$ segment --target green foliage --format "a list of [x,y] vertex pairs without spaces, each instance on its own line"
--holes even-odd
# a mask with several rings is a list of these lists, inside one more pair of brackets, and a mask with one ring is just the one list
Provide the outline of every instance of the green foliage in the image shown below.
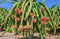
[[3,30],[4,26],[7,26],[4,24],[5,18],[7,15],[8,14],[8,10],[3,8],[0,8],[0,30]]
[[[33,27],[33,29],[25,29],[29,31],[29,34],[34,33],[34,31],[37,31],[38,32],[41,39],[43,39],[43,37],[45,34],[50,32],[50,30],[53,30],[55,35],[56,33],[56,29],[59,28],[59,22],[60,22],[60,7],[55,7],[55,5],[51,8],[46,7],[43,3],[42,3],[41,2],[39,3],[39,2],[36,2],[36,0],[26,0],[22,2],[15,2],[15,3],[9,12],[9,14],[7,10],[5,12],[3,12],[4,9],[3,9],[0,11],[1,13],[0,13],[0,18],[4,23],[5,32],[18,32],[18,33],[25,33],[24,30],[21,31],[21,29],[20,28],[21,26],[24,26],[26,28],[25,26],[27,26],[27,27],[31,25]],[[12,15],[14,16],[11,18]],[[17,21],[17,18],[18,18],[18,21]],[[2,13],[4,13],[3,15]],[[16,9],[16,8],[18,8]],[[1,23],[2,24],[2,22]],[[17,9],[18,9],[18,10]],[[17,11],[16,10],[17,10]],[[5,13],[6,13],[6,14]],[[43,21],[42,21],[43,20]],[[7,25],[8,24],[8,25]],[[15,29],[16,28],[16,29]]]

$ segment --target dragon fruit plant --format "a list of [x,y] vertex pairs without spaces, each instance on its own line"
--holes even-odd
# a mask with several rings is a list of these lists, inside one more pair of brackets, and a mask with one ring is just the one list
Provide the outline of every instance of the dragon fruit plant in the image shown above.
[[4,26],[7,26],[8,24],[5,25],[4,20],[5,22],[5,17],[7,16],[8,12],[8,10],[4,8],[0,8],[0,31],[6,30],[5,29],[6,27]]
[[[7,26],[6,24],[6,28],[4,33],[7,32],[15,32],[19,34],[23,34],[23,36],[26,35],[26,37],[29,33],[29,35],[33,35],[36,30],[39,34],[39,37],[42,39],[43,39],[43,38],[45,34],[50,32],[50,30],[53,30],[55,35],[56,31],[57,26],[58,27],[60,19],[59,21],[60,18],[59,15],[57,11],[57,8],[50,8],[52,9],[47,8],[44,4],[40,2],[41,3],[37,2],[35,1],[37,0],[25,0],[21,2],[16,2],[13,6],[11,10],[10,9],[9,13],[5,16],[4,21],[5,19],[4,23],[9,25]],[[0,15],[0,16],[2,20],[2,15]],[[58,10],[59,12],[59,9]],[[3,14],[3,16],[4,16],[4,15]]]

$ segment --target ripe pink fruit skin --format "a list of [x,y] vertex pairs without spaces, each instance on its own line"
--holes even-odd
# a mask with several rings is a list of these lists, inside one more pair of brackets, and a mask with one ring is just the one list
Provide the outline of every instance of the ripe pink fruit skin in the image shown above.
[[43,25],[46,23],[43,21],[40,23]]
[[36,22],[36,19],[33,18],[32,21],[33,23]]
[[43,15],[41,18],[41,21],[46,21],[46,19]]
[[18,27],[15,25],[13,25],[13,28],[16,29]]
[[24,26],[19,26],[19,28],[21,31],[24,30]]
[[18,13],[20,15],[24,12],[21,10],[19,10]]
[[18,12],[18,10],[20,9],[16,8],[15,11]]
[[29,32],[26,30],[24,30],[24,32]]
[[33,13],[30,13],[30,16],[33,16]]
[[32,30],[32,26],[28,26],[30,30],[31,28]]
[[17,22],[20,22],[20,18],[17,18]]
[[14,13],[13,15],[12,13],[11,18],[14,19],[15,17]]
[[27,29],[27,26],[24,26],[24,29]]
[[50,20],[49,16],[47,19],[46,17],[46,21],[49,21]]

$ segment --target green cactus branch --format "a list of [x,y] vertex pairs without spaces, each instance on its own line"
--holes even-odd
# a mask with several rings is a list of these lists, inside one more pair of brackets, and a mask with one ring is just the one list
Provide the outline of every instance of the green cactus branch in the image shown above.
[[3,17],[0,13],[0,17],[3,21]]
[[[0,20],[2,20],[3,22],[0,21],[0,23],[2,23],[3,25],[1,26],[1,28],[0,28],[1,31],[1,28],[4,28],[5,30],[3,34],[7,32],[14,32],[19,34],[20,33],[20,34],[24,34],[23,37],[26,34],[26,32],[28,32],[29,35],[30,36],[30,34],[34,33],[34,31],[37,31],[39,33],[39,37],[42,39],[43,39],[43,38],[46,33],[50,32],[50,30],[53,30],[53,33],[56,34],[56,30],[57,28],[56,28],[56,25],[57,27],[60,27],[59,25],[60,19],[59,15],[60,15],[60,11],[59,8],[55,7],[54,5],[52,8],[49,8],[44,5],[43,2],[41,3],[41,2],[39,3],[39,2],[36,2],[37,0],[20,0],[19,2],[15,2],[15,3],[9,12],[9,13],[5,10],[4,9],[0,9]],[[1,12],[1,10],[3,11]],[[25,26],[27,26],[26,28]],[[27,30],[27,31],[24,30]],[[14,15],[12,16],[12,15]],[[4,23],[4,22],[6,22]],[[8,28],[6,29],[6,28]],[[47,31],[47,30],[49,30]],[[4,14],[3,14],[4,13]],[[6,14],[5,13],[6,13]],[[3,27],[2,27],[3,26]],[[22,33],[21,32],[22,32]]]
[[30,6],[27,13],[26,14],[25,20],[26,19],[27,19],[31,11],[33,3],[32,2],[31,0],[30,2]]
[[24,16],[25,11],[27,4],[28,6],[29,0],[25,5],[23,12],[21,19],[21,21],[20,25],[22,25]]
[[11,14],[14,9],[14,7],[15,9],[18,3],[17,1],[12,8],[9,12],[10,13],[6,16],[5,21],[6,24],[8,18]]
[[51,14],[49,10],[44,4],[40,2],[41,3],[35,2],[39,5],[42,5],[46,10],[47,13],[50,18],[51,16]]

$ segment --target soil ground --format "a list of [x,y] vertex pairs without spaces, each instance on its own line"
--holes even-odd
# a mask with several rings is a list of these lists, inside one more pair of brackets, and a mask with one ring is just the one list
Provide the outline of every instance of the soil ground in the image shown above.
[[[15,37],[14,33],[10,33],[8,32],[3,35],[2,37],[1,33],[2,35],[2,32],[0,32],[0,39],[26,39],[28,38],[23,38],[23,35],[16,35]],[[56,34],[57,35],[52,34],[53,32],[51,30],[52,33],[50,33],[45,36],[44,35],[44,39],[60,39],[60,30],[58,30]],[[37,39],[41,39],[37,37],[40,35],[38,34],[40,33],[34,33],[34,34],[33,38],[31,37],[33,36],[29,36],[28,39]]]
[[[0,39],[23,39],[22,34],[20,37],[19,35],[15,36],[14,37],[13,33],[5,33],[4,36],[0,36]],[[46,36],[45,35],[45,39],[60,39],[60,34],[56,35],[50,34]],[[34,37],[33,39],[40,39],[37,37],[35,37],[39,35],[40,34],[36,33],[35,32]],[[31,36],[27,39],[32,39]],[[0,32],[0,34],[1,34],[1,33]],[[25,37],[25,39],[26,39],[26,38]]]

